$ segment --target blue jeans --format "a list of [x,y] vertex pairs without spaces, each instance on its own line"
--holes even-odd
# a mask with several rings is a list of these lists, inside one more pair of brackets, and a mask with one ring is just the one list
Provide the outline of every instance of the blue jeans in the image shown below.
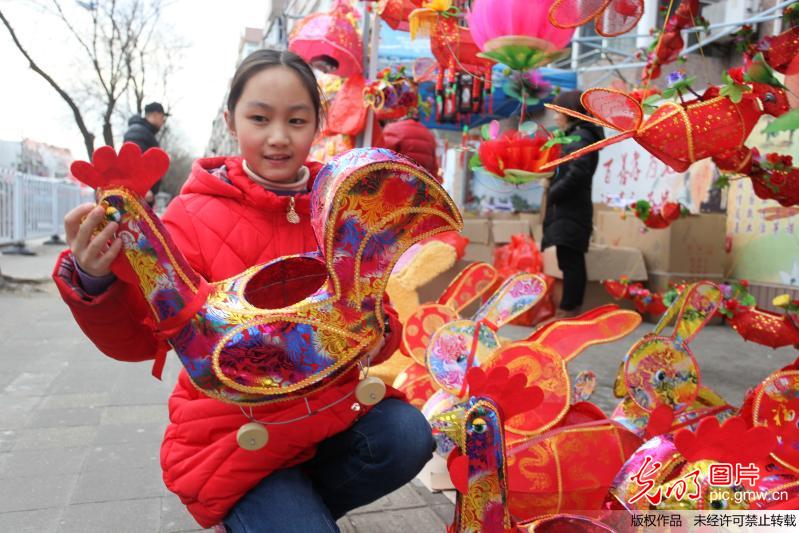
[[307,463],[275,472],[263,480],[238,501],[224,521],[227,531],[234,533],[322,533],[339,532],[336,520],[351,510],[370,503],[408,483],[431,458],[434,447],[430,426],[422,414],[415,408],[403,401],[395,399],[386,399],[375,406],[350,428],[322,442],[318,447],[317,455]]

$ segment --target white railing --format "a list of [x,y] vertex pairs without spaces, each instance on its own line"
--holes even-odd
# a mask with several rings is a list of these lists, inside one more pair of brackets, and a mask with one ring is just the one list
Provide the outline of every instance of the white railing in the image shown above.
[[92,201],[94,193],[90,188],[82,187],[65,179],[41,177],[25,174],[12,169],[0,169],[0,245],[17,244],[24,246],[25,241],[51,236],[57,236],[63,233],[63,218],[68,211],[80,204]]

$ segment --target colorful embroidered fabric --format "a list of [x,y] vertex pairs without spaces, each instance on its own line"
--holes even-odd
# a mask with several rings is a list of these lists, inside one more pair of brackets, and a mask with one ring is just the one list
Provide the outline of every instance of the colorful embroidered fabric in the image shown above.
[[416,308],[404,321],[400,349],[403,354],[413,359],[394,383],[394,387],[404,393],[412,404],[422,406],[438,388],[432,379],[425,365],[425,354],[431,337],[436,330],[445,324],[459,319],[462,310],[480,297],[495,285],[497,278],[497,272],[491,265],[479,262],[470,264],[453,279],[442,293],[437,302],[424,304]]
[[380,349],[385,329],[382,299],[394,263],[411,244],[442,231],[459,230],[462,224],[458,209],[434,178],[412,162],[386,149],[359,149],[340,155],[319,171],[311,196],[312,225],[321,247],[318,252],[281,258],[211,285],[194,272],[172,242],[166,230],[138,194],[115,183],[130,183],[134,171],[160,150],[141,155],[136,145],[124,144],[118,158],[111,147],[99,148],[91,165],[79,162],[72,166],[75,177],[100,188],[97,200],[106,207],[107,219],[117,221],[125,255],[114,267],[119,278],[139,285],[153,312],[153,328],[171,343],[196,386],[206,394],[227,402],[246,404],[267,403],[305,395],[319,389]]
[[534,409],[541,399],[541,390],[536,386],[526,386],[526,377],[520,374],[510,375],[508,368],[494,367],[488,375],[479,368],[471,368],[466,381],[469,391],[469,397],[465,404],[441,418],[441,430],[450,435],[457,445],[447,460],[450,476],[458,492],[454,520],[448,531],[462,533],[481,533],[489,531],[510,531],[514,521],[509,512],[507,499],[509,480],[506,462],[504,431],[504,419],[526,409]]

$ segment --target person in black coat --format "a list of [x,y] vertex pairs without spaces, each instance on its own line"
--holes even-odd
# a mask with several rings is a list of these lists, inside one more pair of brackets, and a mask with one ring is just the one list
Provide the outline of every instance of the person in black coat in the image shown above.
[[[585,255],[588,249],[592,228],[593,210],[591,194],[593,176],[598,164],[598,152],[594,152],[560,165],[551,181],[547,192],[542,249],[555,245],[559,269],[563,272],[563,293],[557,317],[566,317],[578,314],[582,305],[587,282]],[[562,114],[556,113],[556,124],[566,134],[580,139],[562,146],[565,155],[605,138],[600,126]],[[587,115],[580,101],[581,91],[561,92],[552,103]]]
[[[128,130],[124,133],[123,142],[132,142],[139,146],[142,152],[154,147],[160,147],[155,134],[162,128],[169,114],[165,112],[163,106],[156,101],[146,105],[144,109],[145,116],[135,115],[128,120]],[[161,182],[159,179],[153,186],[146,196],[147,202],[152,206],[154,199],[154,195],[159,191]]]

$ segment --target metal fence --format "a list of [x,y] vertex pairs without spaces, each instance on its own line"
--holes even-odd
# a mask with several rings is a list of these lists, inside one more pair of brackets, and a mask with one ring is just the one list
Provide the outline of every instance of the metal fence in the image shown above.
[[11,244],[23,244],[28,240],[63,234],[63,215],[79,204],[93,201],[93,191],[63,179],[34,176],[22,173],[12,169],[0,169],[0,246]]

